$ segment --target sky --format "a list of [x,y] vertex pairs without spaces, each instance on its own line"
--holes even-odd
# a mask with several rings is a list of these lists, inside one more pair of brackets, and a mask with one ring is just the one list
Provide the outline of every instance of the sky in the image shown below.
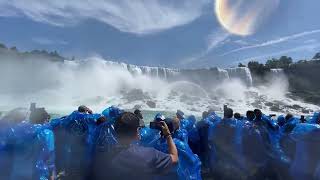
[[320,23],[318,10],[320,6],[320,0],[309,0],[305,1],[297,0],[98,0],[94,1],[74,0],[24,0],[0,0],[0,42],[10,46],[16,46],[19,50],[26,51],[37,49],[44,49],[50,51],[56,50],[65,57],[70,58],[82,59],[94,56],[103,57],[104,59],[140,65],[181,68],[228,67],[236,66],[239,62],[244,63],[254,60],[263,62],[271,58],[277,58],[283,55],[291,56],[294,60],[311,59],[315,53],[320,52]]

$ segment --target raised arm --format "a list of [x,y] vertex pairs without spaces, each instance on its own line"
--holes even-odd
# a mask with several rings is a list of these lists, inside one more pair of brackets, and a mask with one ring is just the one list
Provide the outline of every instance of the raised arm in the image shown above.
[[171,157],[172,163],[177,163],[178,161],[178,152],[175,144],[172,138],[172,136],[169,129],[167,125],[164,121],[161,121],[162,128],[162,132],[167,141],[168,146],[168,150],[169,154]]

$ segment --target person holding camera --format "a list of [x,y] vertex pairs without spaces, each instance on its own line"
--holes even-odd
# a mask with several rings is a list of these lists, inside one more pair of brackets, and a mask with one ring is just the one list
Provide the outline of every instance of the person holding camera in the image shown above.
[[153,179],[153,177],[167,173],[173,166],[177,164],[178,160],[178,152],[169,129],[167,125],[164,121],[160,121],[159,124],[162,134],[166,139],[168,146],[168,152],[167,154],[150,147],[145,147],[141,146],[133,142],[139,141],[139,131],[141,127],[141,120],[135,114],[130,112],[126,112],[116,121],[114,126],[119,142],[119,147],[115,148],[115,152],[110,157],[112,158],[110,166],[107,168],[110,168],[109,174],[111,179],[137,179],[141,180],[146,179]]

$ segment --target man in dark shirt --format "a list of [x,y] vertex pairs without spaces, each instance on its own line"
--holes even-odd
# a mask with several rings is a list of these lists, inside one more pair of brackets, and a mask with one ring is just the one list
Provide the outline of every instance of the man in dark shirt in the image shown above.
[[161,120],[160,124],[162,129],[162,132],[167,141],[168,145],[168,150],[169,154],[163,153],[153,148],[139,146],[132,142],[139,140],[139,136],[140,120],[135,114],[129,112],[123,114],[120,119],[117,120],[115,124],[115,130],[119,139],[120,147],[118,152],[114,153],[112,160],[110,172],[112,172],[112,179],[138,179],[136,180],[152,179],[154,176],[164,174],[173,166],[178,162],[178,154],[177,149],[174,143],[169,129],[165,122]]

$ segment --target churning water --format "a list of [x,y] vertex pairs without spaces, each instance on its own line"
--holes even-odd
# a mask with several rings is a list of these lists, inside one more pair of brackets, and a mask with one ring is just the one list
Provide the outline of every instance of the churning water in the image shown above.
[[135,107],[140,107],[145,110],[164,111],[170,112],[180,109],[190,114],[200,115],[204,111],[210,108],[220,112],[226,103],[236,111],[244,114],[247,109],[262,108],[266,113],[277,112],[286,112],[299,113],[303,110],[319,110],[317,106],[288,98],[287,94],[288,84],[285,77],[281,74],[281,70],[273,70],[274,75],[272,81],[266,82],[264,86],[258,87],[253,87],[250,71],[246,68],[215,69],[217,75],[207,76],[203,75],[196,81],[188,77],[188,73],[178,69],[138,66],[108,61],[101,58],[91,58],[79,61],[66,61],[59,63],[38,60],[22,61],[16,60],[4,61],[0,62],[0,110],[8,110],[15,107],[28,107],[30,102],[35,102],[40,106],[46,107],[49,112],[62,113],[67,113],[73,110],[79,105],[84,104],[99,112],[108,106],[115,105],[127,109],[131,109]]

